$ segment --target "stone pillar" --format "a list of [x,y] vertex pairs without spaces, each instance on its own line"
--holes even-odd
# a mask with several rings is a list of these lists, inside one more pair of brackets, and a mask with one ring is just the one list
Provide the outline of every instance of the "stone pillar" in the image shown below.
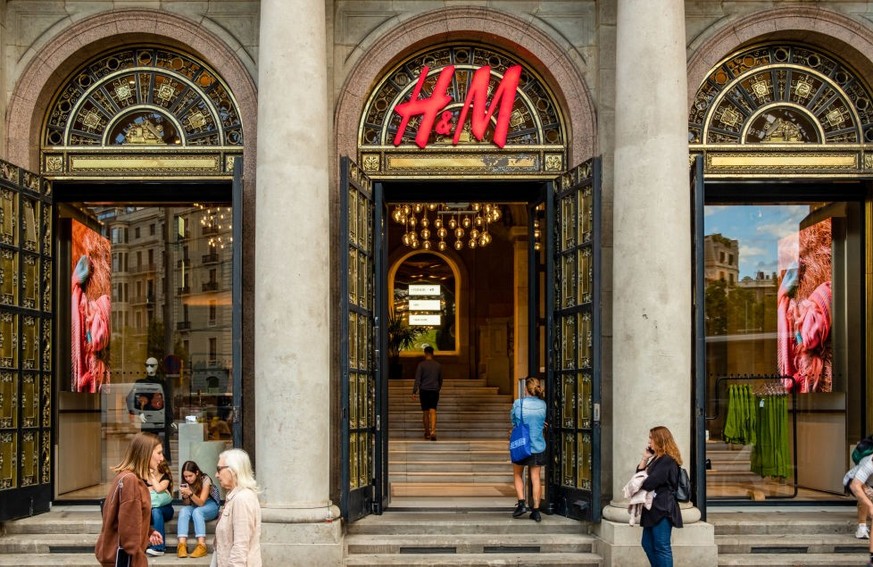
[[[690,201],[687,130],[685,21],[683,0],[617,0],[616,45],[614,197],[613,405],[610,409],[613,435],[611,451],[614,502],[605,507],[599,531],[606,565],[646,564],[640,544],[641,528],[628,526],[626,507],[620,500],[622,488],[633,473],[646,444],[649,428],[665,424],[676,438],[686,466],[690,457],[692,416],[691,403],[692,330]],[[673,531],[673,551],[677,565],[717,565],[717,556],[712,527],[699,521],[699,510],[687,507],[683,512],[686,528]]]
[[330,281],[329,192],[327,74],[324,3],[317,0],[294,1],[292,10],[285,0],[262,0],[260,4],[258,142],[256,191],[255,380],[257,475],[263,490],[262,548],[264,565],[336,566],[342,563],[342,536],[338,510],[330,501],[330,415],[329,299]]

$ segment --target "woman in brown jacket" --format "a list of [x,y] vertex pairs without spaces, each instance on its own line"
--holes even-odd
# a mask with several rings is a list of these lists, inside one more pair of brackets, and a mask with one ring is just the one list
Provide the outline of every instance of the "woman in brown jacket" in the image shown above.
[[163,448],[160,440],[156,435],[149,433],[138,433],[132,438],[121,463],[111,469],[117,473],[111,484],[104,504],[102,528],[95,547],[95,556],[103,567],[112,567],[116,566],[116,556],[119,548],[129,555],[131,567],[148,567],[148,562],[145,550],[149,544],[158,545],[163,542],[160,533],[150,528],[151,510],[151,501],[147,484],[150,468],[156,468],[163,460]]

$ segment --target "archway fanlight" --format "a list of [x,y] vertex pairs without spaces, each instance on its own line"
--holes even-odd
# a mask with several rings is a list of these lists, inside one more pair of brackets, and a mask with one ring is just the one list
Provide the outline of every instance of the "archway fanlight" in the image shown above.
[[391,216],[395,222],[404,226],[405,231],[401,239],[404,245],[414,249],[430,250],[434,248],[440,251],[448,250],[450,240],[454,249],[459,251],[467,247],[471,249],[488,246],[494,240],[489,230],[491,224],[502,218],[501,208],[498,204],[488,203],[402,203],[394,206]]
[[873,142],[873,107],[870,89],[861,76],[838,58],[812,46],[783,43],[775,43],[751,47],[730,55],[712,69],[697,91],[689,117],[689,141],[693,144],[852,144]]

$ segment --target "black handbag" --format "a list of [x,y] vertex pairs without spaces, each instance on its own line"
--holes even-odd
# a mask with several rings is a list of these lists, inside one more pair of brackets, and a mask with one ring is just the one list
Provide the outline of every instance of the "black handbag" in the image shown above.
[[131,567],[132,563],[132,558],[123,548],[119,546],[117,550],[115,562],[115,567]]
[[691,501],[691,484],[688,472],[685,468],[679,466],[679,478],[676,493],[676,498],[678,502],[685,503]]

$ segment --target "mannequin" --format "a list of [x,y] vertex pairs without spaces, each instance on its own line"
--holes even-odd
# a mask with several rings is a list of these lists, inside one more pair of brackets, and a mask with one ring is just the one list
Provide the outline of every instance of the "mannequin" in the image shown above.
[[127,407],[132,420],[139,423],[142,431],[154,433],[161,438],[164,449],[164,455],[166,462],[171,462],[170,443],[170,432],[177,427],[173,421],[172,400],[172,393],[168,385],[158,374],[158,360],[150,356],[145,362],[146,376],[137,380],[131,389],[127,397]]

